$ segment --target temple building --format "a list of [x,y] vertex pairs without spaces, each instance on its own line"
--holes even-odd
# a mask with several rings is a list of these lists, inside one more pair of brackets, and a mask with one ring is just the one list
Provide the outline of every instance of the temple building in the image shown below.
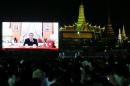
[[81,2],[80,8],[79,6],[79,10],[78,21],[72,25],[67,26],[66,24],[65,26],[60,28],[60,39],[62,40],[62,44],[65,43],[73,44],[73,43],[77,44],[75,43],[80,44],[82,41],[82,44],[86,42],[87,41],[94,40],[98,40],[102,38],[102,33],[104,30],[104,28],[102,28],[99,26],[93,26],[87,22],[86,21],[85,15],[84,12],[84,6]]
[[118,42],[119,44],[122,43],[121,31],[120,27],[119,29],[118,36]]
[[124,24],[122,29],[120,28],[119,27],[118,40],[118,45],[121,45],[125,43],[126,41],[127,43],[128,37],[126,36],[126,32],[124,26]]
[[121,33],[122,39],[123,40],[127,40],[129,38],[126,36],[126,32],[123,24],[122,35]]
[[114,39],[115,38],[115,34],[113,30],[111,22],[110,15],[108,15],[108,19],[107,24],[105,27],[105,36],[107,39],[108,40]]

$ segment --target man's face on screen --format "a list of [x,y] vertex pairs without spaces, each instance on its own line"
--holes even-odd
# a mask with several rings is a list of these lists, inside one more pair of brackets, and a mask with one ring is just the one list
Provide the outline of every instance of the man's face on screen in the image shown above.
[[30,33],[29,36],[30,39],[32,39],[34,35],[33,33]]

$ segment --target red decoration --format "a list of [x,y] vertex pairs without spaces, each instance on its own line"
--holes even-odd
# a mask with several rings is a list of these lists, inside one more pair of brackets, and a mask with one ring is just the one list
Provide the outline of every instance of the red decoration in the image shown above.
[[38,43],[42,43],[44,41],[40,38],[38,38]]
[[54,41],[50,40],[48,40],[47,43],[47,47],[50,48],[54,48],[55,46]]

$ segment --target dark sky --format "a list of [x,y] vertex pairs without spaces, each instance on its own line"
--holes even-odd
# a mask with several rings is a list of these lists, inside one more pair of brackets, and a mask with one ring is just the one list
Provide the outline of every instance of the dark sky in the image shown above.
[[[6,4],[5,2],[1,3],[0,4],[0,17],[1,21],[57,21],[61,24],[59,25],[70,24],[72,24],[75,20],[75,22],[77,21],[79,6],[81,1],[79,0],[48,0],[38,1],[38,0],[27,2],[24,0],[20,0],[22,1],[17,0],[17,2],[11,1]],[[93,25],[99,25],[103,26],[106,25],[107,19],[108,10],[106,9],[109,7],[111,15],[112,25],[113,23],[113,28],[115,31],[124,24],[128,35],[130,32],[129,28],[130,28],[129,8],[130,8],[129,4],[127,4],[126,0],[87,0],[82,0],[85,8],[85,12],[86,20],[90,22]],[[108,2],[108,1],[109,1],[109,5]]]

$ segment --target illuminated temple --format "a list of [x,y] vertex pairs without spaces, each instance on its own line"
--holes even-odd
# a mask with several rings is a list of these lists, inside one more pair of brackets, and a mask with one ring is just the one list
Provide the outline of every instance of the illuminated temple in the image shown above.
[[[85,15],[84,12],[84,6],[82,3],[79,8],[79,10],[78,21],[72,25],[67,26],[67,25],[63,27],[60,28],[60,34],[61,38],[65,43],[65,41],[68,42],[75,42],[75,40],[77,44],[79,40],[82,41],[80,40],[84,41],[93,40],[98,40],[102,38],[102,33],[100,32],[104,31],[105,28],[103,27],[104,28],[100,28],[100,26],[93,26],[87,22],[86,21]],[[69,41],[70,40],[72,41]]]
[[[110,15],[108,12],[108,16],[107,23],[104,27],[96,26],[97,25],[93,26],[87,22],[85,17],[84,10],[84,6],[82,2],[79,7],[79,13],[78,17],[77,22],[72,25],[67,26],[66,24],[65,26],[60,28],[60,43],[63,45],[75,45],[73,46],[78,45],[76,46],[80,45],[84,45],[83,46],[87,44],[87,43],[92,44],[93,41],[95,41],[99,43],[99,42],[103,42],[106,45],[114,45],[114,41],[116,44],[118,38],[120,40],[119,36],[117,37],[116,38],[115,33],[112,26],[111,21]],[[126,33],[125,32],[124,28],[122,33]],[[126,36],[127,35],[122,35],[125,36],[124,38],[126,38]],[[121,40],[123,40],[122,38]]]

